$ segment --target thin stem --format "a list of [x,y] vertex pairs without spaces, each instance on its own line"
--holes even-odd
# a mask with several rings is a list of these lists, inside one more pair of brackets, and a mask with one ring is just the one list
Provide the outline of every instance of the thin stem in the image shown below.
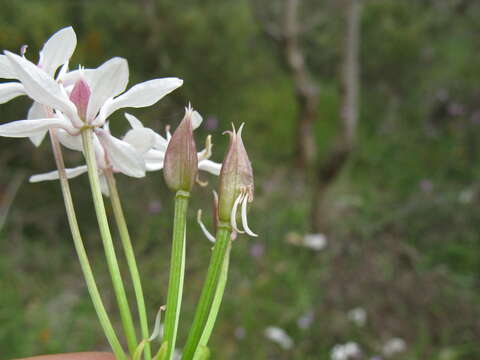
[[102,328],[113,351],[116,359],[120,360],[127,359],[106,311],[99,293],[91,267],[87,256],[81,236],[76,216],[70,189],[65,171],[65,167],[63,157],[59,143],[53,128],[50,132],[52,147],[59,175],[60,182],[68,220],[74,244],[80,264],[90,296]]
[[122,322],[130,354],[133,356],[137,345],[137,341],[133,321],[123,283],[113,244],[99,182],[98,169],[93,146],[92,135],[92,130],[88,128],[81,131],[85,158],[87,163],[89,179],[98,223],[103,243],[108,266],[111,277]]
[[228,276],[228,272],[230,260],[231,243],[230,241],[225,254],[225,257],[222,268],[219,278],[218,283],[211,308],[204,328],[196,351],[194,355],[194,360],[201,359],[200,348],[207,347],[208,342],[212,332],[219,312],[223,297],[227,281]]
[[[105,173],[109,189],[111,202],[115,218],[129,269],[135,293],[139,316],[142,339],[149,339],[149,333],[147,315],[143,291],[141,283],[141,279],[137,265],[134,251],[122,207],[116,184],[115,178],[112,171],[106,171]],[[144,354],[145,360],[151,360],[151,350],[150,343],[146,342],[144,349]]]
[[206,326],[215,296],[223,266],[231,239],[231,233],[229,225],[225,223],[219,223],[215,243],[208,270],[207,275],[197,307],[192,326],[189,333],[182,358],[182,360],[192,360],[198,346],[203,333]]
[[167,297],[167,304],[165,318],[165,323],[164,342],[167,342],[167,351],[165,359],[170,360],[172,359],[176,341],[179,317],[180,313],[183,288],[183,284],[185,267],[185,256],[186,222],[189,194],[188,192],[178,191],[175,197],[175,209],[173,229],[172,250],[171,256],[170,273]]

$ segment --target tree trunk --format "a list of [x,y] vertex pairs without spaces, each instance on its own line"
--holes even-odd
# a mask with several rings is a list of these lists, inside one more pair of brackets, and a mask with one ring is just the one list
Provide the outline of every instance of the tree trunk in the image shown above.
[[355,144],[358,119],[359,67],[360,21],[361,5],[359,0],[344,0],[345,12],[345,32],[343,52],[343,63],[341,71],[341,94],[342,102],[340,111],[341,127],[341,131],[337,138],[333,148],[325,159],[317,166],[316,173],[316,183],[312,198],[313,202],[311,211],[312,229],[315,232],[324,232],[328,222],[326,216],[328,214],[325,202],[326,193],[333,182],[343,168],[353,150]]

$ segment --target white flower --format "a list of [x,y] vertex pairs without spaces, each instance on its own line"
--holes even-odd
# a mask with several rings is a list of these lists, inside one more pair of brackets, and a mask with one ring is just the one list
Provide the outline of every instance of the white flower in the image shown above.
[[367,314],[365,310],[366,309],[361,308],[357,308],[351,309],[347,314],[348,319],[354,323],[358,326],[364,326],[366,322],[367,318]]
[[406,342],[402,339],[397,337],[398,338],[393,338],[387,341],[384,345],[382,349],[382,351],[385,357],[391,357],[406,350],[407,344],[406,346]]
[[290,336],[286,333],[284,329],[274,326],[270,326],[265,329],[264,332],[265,335],[268,339],[277,344],[281,347],[286,350],[293,348],[294,343]]
[[286,235],[286,241],[293,245],[305,247],[317,251],[321,251],[326,247],[328,243],[327,239],[325,235],[320,233],[315,233],[303,235],[303,236],[295,232],[291,232]]
[[[72,27],[66,27],[53,34],[47,41],[40,52],[38,65],[36,66],[45,72],[47,76],[53,78],[58,68],[62,66],[61,72],[60,70],[58,77],[62,76],[66,70],[70,59],[75,49],[77,41],[76,35]],[[7,82],[0,84],[0,104],[7,102],[18,96],[27,95],[25,87],[22,82]],[[0,78],[16,80],[21,80],[15,69],[6,55],[0,55]],[[34,102],[28,113],[28,120],[38,119],[42,119],[49,116],[44,107],[40,103]],[[46,135],[47,129],[34,135],[30,136],[30,140],[38,147]]]
[[[162,170],[164,156],[170,137],[168,131],[166,139],[149,128],[143,126],[140,120],[134,116],[126,113],[125,116],[130,124],[131,128],[121,140],[111,135],[108,122],[104,127],[96,129],[93,140],[102,191],[107,197],[109,193],[105,175],[106,170],[116,173],[121,173],[133,177],[143,177],[146,171]],[[38,182],[59,179],[59,171],[52,171],[47,173],[30,176],[30,182]],[[64,145],[74,150],[81,150],[81,144],[67,141],[73,140],[63,131],[59,130],[57,134]],[[74,178],[88,171],[84,164],[75,168],[66,169],[67,178]],[[216,175],[220,172],[221,164],[203,158],[200,162],[208,161],[214,165],[202,166],[201,169]],[[199,153],[199,161],[201,156],[211,156],[211,143],[208,143],[209,149],[205,149]]]
[[316,233],[312,234],[306,234],[303,239],[303,246],[312,249],[316,251],[319,251],[323,249],[327,246],[327,239],[325,235],[320,233]]
[[[80,140],[78,135],[85,126],[92,127],[94,131],[104,125],[108,116],[120,108],[131,107],[144,107],[152,105],[181,85],[183,81],[177,78],[167,78],[150,80],[136,85],[124,92],[127,86],[129,75],[127,60],[120,58],[113,58],[95,69],[81,69],[66,73],[68,58],[75,47],[76,41],[73,29],[67,28],[70,36],[56,35],[49,40],[42,51],[39,66],[22,57],[6,50],[0,61],[3,76],[13,76],[21,82],[22,89],[15,83],[10,83],[8,98],[22,90],[39,105],[34,104],[30,110],[28,119],[0,125],[0,136],[13,137],[31,137],[34,142],[38,144],[49,129],[54,128],[63,129],[62,144],[68,143],[71,148],[78,148]],[[65,60],[65,64],[55,80],[53,76],[61,60]],[[63,47],[70,51],[57,50]]]
[[[143,153],[147,171],[154,171],[163,169],[163,163],[167,147],[171,137],[170,132],[167,130],[165,138],[149,129],[144,127],[141,121],[131,114],[125,113],[125,116],[129,123],[132,129],[126,134],[124,140],[130,143],[140,149],[147,147]],[[218,176],[220,173],[222,164],[209,160],[211,156],[212,145],[210,136],[208,136],[206,140],[206,144],[204,149],[197,153],[198,159],[198,166],[199,170],[205,171]],[[197,111],[193,111],[192,117],[193,119],[193,130],[197,129],[201,124],[203,120],[201,116]],[[151,132],[153,137],[152,141],[153,145],[148,147],[144,137],[142,133],[146,131]]]
[[331,351],[331,355],[330,353],[331,360],[346,360],[355,359],[360,357],[362,353],[360,348],[358,344],[354,342],[346,342],[348,343],[335,345]]
[[[72,27],[66,27],[53,34],[47,41],[40,52],[38,67],[42,69],[46,73],[53,78],[57,69],[61,66],[68,62],[75,49],[77,40],[76,35]],[[4,103],[18,96],[27,94],[23,84],[18,82],[7,82],[0,84],[0,103]],[[19,78],[15,69],[11,64],[6,55],[0,55],[0,78],[18,80]]]

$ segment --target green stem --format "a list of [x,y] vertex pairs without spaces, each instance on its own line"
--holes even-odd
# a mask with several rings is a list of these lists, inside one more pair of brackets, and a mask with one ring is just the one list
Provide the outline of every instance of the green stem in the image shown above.
[[[106,171],[105,173],[109,189],[110,197],[113,210],[118,229],[129,269],[135,293],[139,316],[142,339],[149,339],[149,333],[147,315],[143,291],[141,283],[141,279],[137,265],[133,248],[127,225],[123,211],[114,176],[112,171]],[[144,349],[144,354],[145,360],[151,360],[151,350],[150,343],[146,342]]]
[[218,283],[211,308],[206,323],[205,327],[203,331],[196,351],[194,355],[194,360],[201,360],[201,355],[199,350],[203,347],[206,348],[218,315],[222,301],[225,289],[228,276],[228,272],[230,260],[231,243],[230,241],[225,254],[225,257],[222,268],[219,278]]
[[193,357],[199,345],[203,333],[206,327],[209,316],[217,293],[217,289],[231,239],[231,233],[229,225],[225,223],[219,223],[217,231],[215,244],[207,273],[207,275],[197,307],[192,326],[189,333],[182,358],[182,360],[192,360]]
[[172,359],[176,341],[183,289],[183,285],[185,266],[186,218],[188,205],[189,193],[184,191],[177,191],[175,198],[175,209],[173,229],[172,249],[169,281],[167,297],[167,304],[165,318],[164,342],[167,342],[167,351],[165,359],[170,360]]
[[133,325],[133,321],[123,283],[111,236],[100,186],[98,172],[92,138],[92,131],[89,127],[81,131],[85,158],[87,163],[88,172],[95,210],[102,240],[104,247],[107,263],[111,277],[117,302],[119,309],[123,327],[127,341],[128,347],[131,355],[133,356],[137,345],[135,330]]
[[119,360],[127,359],[124,351],[117,337],[104,306],[96,284],[94,276],[87,256],[81,236],[76,216],[71,193],[69,185],[65,171],[65,167],[63,157],[59,143],[54,130],[50,130],[50,137],[58,171],[64,201],[68,220],[74,244],[80,264],[90,296],[101,325],[109,343],[115,355],[115,358]]

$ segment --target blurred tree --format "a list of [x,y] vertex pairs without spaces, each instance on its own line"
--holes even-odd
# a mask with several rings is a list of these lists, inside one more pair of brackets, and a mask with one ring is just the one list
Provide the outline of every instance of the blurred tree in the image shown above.
[[[314,125],[318,118],[319,96],[319,84],[322,80],[316,80],[307,64],[305,47],[302,43],[302,35],[320,19],[321,8],[309,2],[304,2],[304,12],[300,13],[301,0],[284,0],[280,2],[271,2],[268,7],[265,2],[252,1],[252,7],[266,35],[280,47],[285,68],[292,78],[298,107],[296,125],[295,150],[295,159],[296,165],[306,176],[308,183],[312,184],[313,200],[311,208],[311,226],[313,231],[317,232],[324,231],[326,227],[324,212],[325,205],[324,196],[327,190],[339,174],[354,148],[358,118],[359,66],[359,55],[361,0],[343,0],[339,3],[344,15],[344,29],[342,57],[343,59],[340,74],[341,103],[339,111],[340,125],[331,146],[326,152],[326,156],[318,156]],[[308,21],[306,14],[307,8],[310,12]]]

